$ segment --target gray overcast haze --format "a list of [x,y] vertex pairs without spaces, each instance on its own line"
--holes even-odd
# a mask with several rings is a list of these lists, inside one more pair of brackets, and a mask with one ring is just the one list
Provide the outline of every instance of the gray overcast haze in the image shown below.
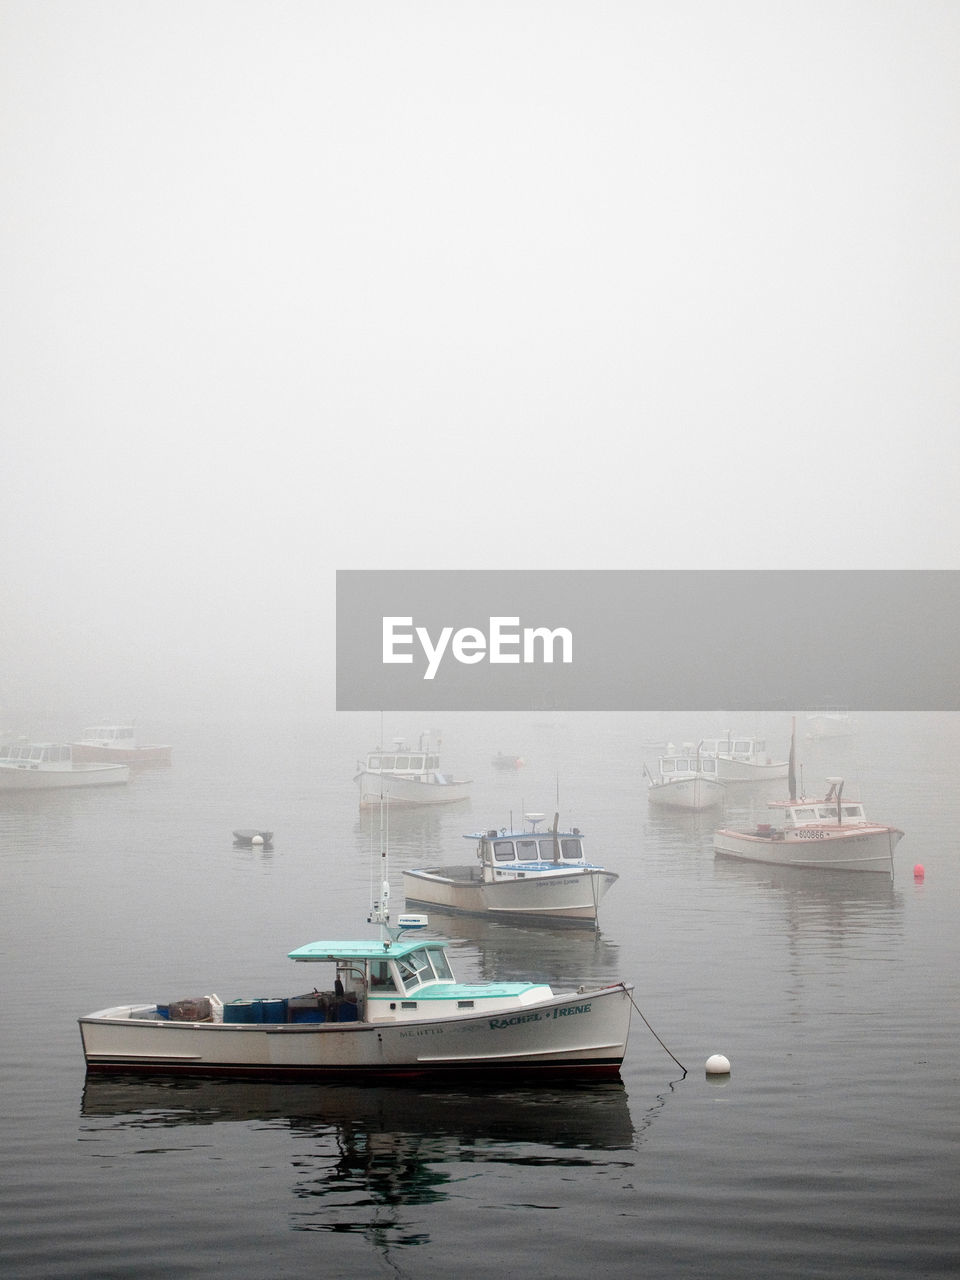
[[74,729],[110,713],[163,722],[187,715],[332,709],[334,572],[337,568],[951,568],[957,564],[960,5],[926,0],[761,2],[337,3],[248,0],[129,3],[124,0],[7,0],[0,4],[0,181],[2,185],[2,646],[0,716]]

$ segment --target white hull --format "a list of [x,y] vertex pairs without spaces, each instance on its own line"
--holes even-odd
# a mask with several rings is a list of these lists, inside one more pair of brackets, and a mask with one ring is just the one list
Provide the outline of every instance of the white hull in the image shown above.
[[157,1020],[154,1005],[126,1006],[101,1011],[79,1019],[87,1070],[173,1072],[276,1078],[390,1078],[450,1074],[493,1073],[498,1082],[505,1074],[550,1073],[574,1076],[617,1074],[625,1052],[632,1006],[631,987],[619,985],[560,995],[519,1008],[435,1020],[409,1017],[399,1021],[254,1024]]
[[818,715],[807,718],[807,737],[813,739],[836,738],[854,736],[856,730],[850,718],[844,715]]
[[904,833],[894,827],[866,826],[844,829],[819,827],[788,829],[781,837],[724,830],[718,830],[714,835],[715,854],[774,865],[893,874],[893,851]]
[[725,795],[723,784],[712,778],[700,777],[674,779],[649,785],[648,802],[655,807],[686,811],[700,811],[722,805]]
[[129,781],[129,766],[118,764],[73,764],[67,763],[47,765],[23,761],[18,763],[0,763],[0,790],[43,790],[73,788],[87,786],[121,784]]
[[460,913],[547,922],[595,923],[599,903],[618,878],[617,874],[599,869],[556,873],[533,872],[521,878],[513,874],[492,882],[481,879],[481,868],[465,866],[405,871],[402,875],[407,903],[421,903]]
[[764,763],[734,759],[717,756],[717,775],[721,782],[757,782],[770,780],[787,779],[789,766],[788,761]]
[[431,775],[426,779],[380,774],[363,770],[355,777],[360,790],[360,806],[366,808],[379,807],[381,801],[396,806],[419,806],[438,805],[458,802],[469,798],[469,783],[465,781],[436,781]]
[[71,744],[74,762],[116,763],[137,766],[153,766],[170,765],[172,753],[170,746],[154,745],[147,745],[139,747],[116,747],[105,744],[87,743],[80,741]]

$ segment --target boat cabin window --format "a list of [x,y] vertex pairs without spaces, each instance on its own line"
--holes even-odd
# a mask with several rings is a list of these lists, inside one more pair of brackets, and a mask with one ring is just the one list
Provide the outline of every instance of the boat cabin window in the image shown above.
[[[733,742],[732,750],[734,754],[743,755],[750,755],[754,744],[749,740],[737,740]],[[760,744],[757,744],[758,749],[760,749]]]
[[396,962],[403,984],[405,993],[425,983],[433,981],[435,977],[444,978],[453,977],[443,954],[439,952],[433,952],[434,964],[431,963],[431,952],[424,947],[413,952]]
[[517,841],[517,854],[518,860],[527,862],[540,860],[539,846],[537,839],[521,839]]
[[842,807],[843,816],[852,819],[856,819],[863,820],[865,817],[862,804],[848,805],[844,804]]
[[810,822],[818,820],[817,810],[813,808],[796,808],[791,811],[794,821],[799,822]]
[[512,840],[497,840],[493,842],[494,860],[503,862],[515,860],[515,848]]
[[377,959],[372,962],[370,968],[370,987],[383,991],[396,991],[396,986],[389,961]]
[[660,763],[661,773],[664,774],[674,772],[676,768],[676,761],[673,759],[669,759],[663,758]]
[[390,770],[395,768],[395,763],[396,757],[391,755],[384,755],[380,757],[379,769]]
[[701,756],[699,763],[701,772],[715,774],[717,770],[717,764],[715,759],[711,758],[704,758]]
[[581,861],[583,857],[582,843],[579,839],[571,837],[565,837],[560,840],[562,858],[566,861]]

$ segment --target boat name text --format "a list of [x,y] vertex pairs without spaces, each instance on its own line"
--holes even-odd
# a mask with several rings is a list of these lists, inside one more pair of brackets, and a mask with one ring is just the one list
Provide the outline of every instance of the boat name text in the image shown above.
[[435,641],[424,626],[413,627],[413,617],[382,616],[382,660],[384,664],[413,664],[414,653],[402,651],[418,641],[426,662],[423,680],[433,680],[448,649],[458,663],[472,665],[486,660],[493,664],[520,664],[553,663],[559,645],[559,662],[572,664],[573,634],[568,628],[520,627],[520,617],[490,616],[488,631],[473,626],[456,629],[444,625]]
[[540,1021],[550,1017],[557,1018],[587,1013],[591,1012],[591,1003],[586,1003],[579,1005],[554,1009],[551,1014],[543,1015],[537,1012],[500,1018],[491,1018],[489,1022],[491,1029],[500,1029],[521,1024]]

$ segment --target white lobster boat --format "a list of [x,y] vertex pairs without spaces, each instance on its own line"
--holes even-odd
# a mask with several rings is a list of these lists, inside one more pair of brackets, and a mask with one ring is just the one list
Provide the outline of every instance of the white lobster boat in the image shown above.
[[170,765],[172,750],[169,745],[153,744],[138,744],[132,724],[102,724],[84,728],[79,739],[71,743],[74,759],[82,762],[121,763],[144,767]]
[[569,1078],[617,1075],[625,1053],[633,1002],[630,987],[621,982],[558,992],[542,981],[463,983],[455,981],[442,940],[402,940],[403,929],[425,925],[425,917],[400,918],[397,929],[386,929],[386,885],[378,908],[368,917],[385,925],[379,938],[313,942],[288,953],[294,961],[331,966],[331,979],[302,995],[223,1003],[215,994],[171,1003],[135,1003],[102,1009],[78,1019],[87,1071],[219,1075],[264,1079],[376,1079],[478,1076],[500,1088],[507,1077],[554,1075]]
[[121,784],[128,782],[130,771],[126,764],[112,763],[89,763],[75,761],[70,745],[57,743],[18,743],[0,745],[0,790],[42,790],[72,788],[87,786]]
[[412,749],[399,739],[389,751],[377,748],[358,763],[355,779],[359,787],[361,808],[379,807],[383,802],[395,806],[421,806],[447,804],[464,800],[469,797],[470,780],[456,779],[440,771],[440,754],[430,746],[428,735],[422,735],[417,748]]
[[678,753],[672,744],[668,744],[666,755],[659,757],[657,778],[644,766],[644,773],[648,781],[648,801],[654,807],[685,811],[700,811],[722,805],[726,795],[725,786],[718,778],[718,763],[715,757],[702,754],[700,748],[685,743]]
[[829,778],[829,791],[821,802],[796,797],[792,786],[789,801],[771,802],[770,807],[783,811],[783,825],[760,823],[748,830],[719,829],[714,834],[714,853],[730,857],[782,866],[893,874],[893,853],[904,833],[896,827],[867,821],[862,802],[842,799],[843,778]]
[[407,904],[423,904],[458,913],[498,917],[530,923],[596,925],[599,903],[618,878],[617,874],[585,859],[582,832],[574,826],[570,831],[560,831],[556,819],[553,831],[537,831],[537,824],[545,819],[543,814],[526,814],[529,830],[492,829],[463,837],[476,842],[476,863],[450,866],[443,865],[403,871],[403,881]]
[[729,729],[724,737],[712,739],[703,739],[701,745],[701,756],[714,758],[717,765],[717,777],[720,782],[758,782],[788,778],[788,760],[774,760],[768,752],[765,740],[757,737],[735,736]]
[[842,707],[833,706],[814,709],[807,717],[806,724],[807,737],[816,740],[850,737],[856,733],[856,727],[847,709]]

